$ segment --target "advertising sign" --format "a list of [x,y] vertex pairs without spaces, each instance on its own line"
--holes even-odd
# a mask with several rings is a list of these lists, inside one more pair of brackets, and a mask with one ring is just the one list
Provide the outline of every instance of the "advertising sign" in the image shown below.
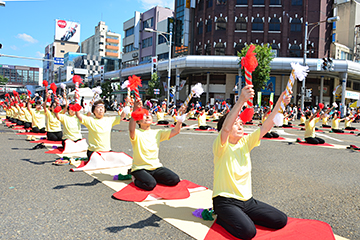
[[64,65],[64,58],[62,58],[54,57],[54,64],[57,65]]
[[63,41],[66,42],[70,42],[79,43],[80,41],[80,25],[79,23],[62,20],[57,19],[56,21],[55,30],[55,40]]

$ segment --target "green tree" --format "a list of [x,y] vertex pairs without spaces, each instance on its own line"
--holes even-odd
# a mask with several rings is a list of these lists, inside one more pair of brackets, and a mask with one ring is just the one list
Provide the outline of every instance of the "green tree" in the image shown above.
[[151,79],[148,83],[148,87],[147,94],[152,97],[155,98],[157,98],[159,95],[155,95],[154,93],[154,89],[160,89],[160,95],[160,97],[163,92],[161,86],[159,78],[156,72],[154,73],[153,74]]
[[102,92],[100,96],[102,97],[106,96],[105,97],[110,100],[111,98],[111,94],[112,96],[113,89],[111,85],[111,82],[110,81],[106,81],[101,84],[101,86]]
[[[258,62],[258,65],[252,74],[252,79],[254,87],[255,93],[256,93],[261,90],[264,89],[266,83],[270,78],[270,73],[271,69],[270,64],[273,58],[273,54],[271,51],[272,48],[267,46],[255,45],[256,47],[254,51],[256,54],[256,58]],[[241,58],[245,56],[250,46],[249,44],[248,46],[242,49],[241,52],[238,52],[238,56],[240,57],[239,65],[241,65]],[[244,69],[241,69],[242,73],[242,76],[245,76],[245,72]]]
[[0,75],[0,85],[4,85],[8,83],[8,78],[4,77],[5,76]]

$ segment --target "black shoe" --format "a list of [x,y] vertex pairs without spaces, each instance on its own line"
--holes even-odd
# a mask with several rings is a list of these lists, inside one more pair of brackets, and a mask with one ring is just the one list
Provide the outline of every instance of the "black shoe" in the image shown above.
[[46,148],[45,145],[44,145],[41,143],[39,143],[39,144],[33,147],[32,149],[34,150],[39,149]]

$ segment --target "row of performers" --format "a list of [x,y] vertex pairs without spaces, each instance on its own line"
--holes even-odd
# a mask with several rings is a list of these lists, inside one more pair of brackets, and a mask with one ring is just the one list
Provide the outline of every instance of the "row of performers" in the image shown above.
[[[239,99],[230,111],[222,116],[217,123],[219,133],[213,144],[214,166],[213,206],[217,217],[217,223],[234,236],[241,239],[252,239],[256,234],[255,224],[274,229],[282,229],[287,223],[287,217],[285,213],[267,204],[253,198],[251,179],[251,164],[250,151],[255,147],[260,145],[260,139],[273,128],[275,115],[279,112],[281,101],[286,104],[290,103],[291,95],[287,95],[283,92],[273,110],[259,128],[249,135],[244,135],[243,124],[251,119],[253,113],[242,109],[246,102],[254,97],[253,85],[248,85],[242,89]],[[120,123],[125,116],[125,111],[120,111],[118,116],[104,116],[106,110],[102,100],[95,101],[92,107],[92,117],[81,114],[79,104],[67,104],[63,110],[55,103],[51,103],[49,109],[44,102],[42,110],[40,102],[35,102],[35,107],[31,108],[30,98],[26,102],[26,109],[18,97],[14,97],[6,104],[7,118],[13,121],[29,123],[31,115],[32,132],[45,132],[44,119],[46,115],[48,120],[47,131],[54,134],[56,140],[60,139],[60,122],[63,126],[64,133],[62,139],[68,138],[75,141],[82,138],[80,129],[81,123],[89,129],[88,140],[89,145],[87,153],[89,159],[93,152],[111,150],[110,136],[112,127]],[[186,118],[186,106],[180,107],[176,125],[171,129],[150,129],[153,122],[151,113],[143,107],[142,103],[139,98],[135,102],[129,125],[129,135],[133,150],[133,163],[131,168],[134,184],[138,187],[145,190],[152,190],[159,183],[170,186],[177,185],[180,180],[178,175],[162,165],[158,157],[160,142],[171,139],[181,132],[182,123]],[[24,118],[20,118],[20,112],[24,113]],[[29,116],[25,117],[28,111]]]

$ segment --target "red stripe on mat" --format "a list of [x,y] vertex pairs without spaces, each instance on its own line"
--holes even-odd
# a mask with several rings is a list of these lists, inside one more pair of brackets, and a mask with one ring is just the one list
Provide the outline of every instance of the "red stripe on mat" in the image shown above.
[[325,146],[334,147],[334,145],[326,143],[322,144],[311,144],[304,142],[297,142],[301,145],[310,146]]
[[351,133],[347,132],[343,133],[339,133],[331,132],[333,133],[341,135],[355,135],[355,133]]
[[286,139],[282,137],[277,137],[279,138],[261,138],[261,140],[286,140]]
[[199,131],[210,132],[215,132],[218,131],[213,129],[209,130],[203,130],[196,128],[195,131]]
[[62,154],[64,150],[63,148],[59,148],[51,150],[45,152],[45,153],[50,154]]
[[182,180],[175,186],[168,186],[157,184],[155,188],[151,191],[147,191],[139,188],[135,186],[133,182],[132,182],[124,188],[117,192],[113,194],[114,198],[125,201],[140,202],[145,200],[150,194],[159,197],[163,199],[187,199],[190,195],[189,189],[197,188],[202,186],[191,182],[187,180]]
[[[292,218],[288,218],[288,222],[286,226],[279,230],[275,230],[259,226],[256,225],[257,235],[252,239],[257,240],[282,240],[286,239],[297,240],[335,240],[335,238],[330,225],[328,223],[316,220],[302,219]],[[233,236],[227,232],[224,228],[214,222],[207,234],[204,240],[232,240],[238,239]]]
[[28,132],[24,132],[22,133],[16,133],[16,135],[25,135],[40,136],[46,136],[46,133],[38,133]]
[[62,141],[51,141],[46,139],[42,139],[42,140],[31,141],[31,143],[40,143],[55,144],[62,144]]

